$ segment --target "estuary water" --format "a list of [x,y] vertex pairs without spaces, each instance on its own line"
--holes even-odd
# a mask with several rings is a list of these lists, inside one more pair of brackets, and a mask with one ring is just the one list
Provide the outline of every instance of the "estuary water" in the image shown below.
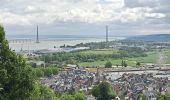
[[[59,35],[61,36],[53,35],[47,35],[49,36],[45,35],[40,37],[39,39],[39,43],[36,43],[36,38],[35,36],[27,35],[29,36],[25,35],[24,36],[20,35],[16,35],[14,36],[7,36],[8,42],[9,40],[9,45],[12,50],[19,51],[22,49],[23,50],[38,50],[47,49],[51,49],[55,47],[58,48],[63,45],[71,45],[71,46],[81,43],[98,42],[106,41],[105,40],[105,36],[79,36],[75,35],[77,36],[69,35]],[[124,37],[109,37],[109,41],[120,40],[120,39],[124,39]]]

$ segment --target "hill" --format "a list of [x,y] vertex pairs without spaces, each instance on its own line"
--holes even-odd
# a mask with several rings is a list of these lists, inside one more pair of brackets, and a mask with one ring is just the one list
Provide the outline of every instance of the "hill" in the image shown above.
[[143,35],[131,37],[128,37],[127,40],[136,40],[149,41],[170,41],[170,34],[155,34],[153,35]]

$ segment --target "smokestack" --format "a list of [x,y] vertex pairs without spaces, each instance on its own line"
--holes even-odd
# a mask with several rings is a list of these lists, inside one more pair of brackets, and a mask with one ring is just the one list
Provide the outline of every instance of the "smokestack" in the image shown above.
[[36,43],[39,43],[39,35],[38,24],[37,27],[37,34],[36,39]]

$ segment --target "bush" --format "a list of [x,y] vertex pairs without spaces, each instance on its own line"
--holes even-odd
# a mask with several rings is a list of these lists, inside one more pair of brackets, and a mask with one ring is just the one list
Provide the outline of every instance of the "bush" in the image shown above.
[[36,77],[39,77],[48,76],[48,77],[52,75],[58,74],[59,71],[58,68],[54,67],[48,67],[46,68],[40,67],[38,68],[34,68],[34,73]]
[[109,60],[107,63],[106,61],[105,68],[111,68],[112,66],[112,64]]

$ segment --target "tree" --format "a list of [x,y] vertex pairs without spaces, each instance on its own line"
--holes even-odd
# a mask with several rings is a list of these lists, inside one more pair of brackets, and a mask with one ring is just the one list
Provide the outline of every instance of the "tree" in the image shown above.
[[37,81],[35,85],[34,86],[34,91],[31,96],[28,100],[59,100],[59,97],[58,99],[54,91],[46,86],[41,84]]
[[105,68],[111,68],[112,66],[112,64],[109,60],[107,63],[106,61]]
[[3,100],[25,100],[29,98],[34,89],[34,83],[35,83],[33,74],[32,73],[32,68],[26,65],[25,61],[21,56],[10,50],[8,43],[8,42],[5,38],[5,34],[4,29],[1,25],[0,28],[0,99]]
[[121,62],[122,67],[127,67],[128,66],[126,62],[123,60],[122,59],[122,64]]
[[103,83],[99,84],[99,92],[100,90],[99,94],[100,92],[99,100],[109,100],[110,94],[109,96],[110,88],[109,83],[105,82],[101,82]]
[[104,82],[99,83],[98,85],[93,87],[92,91],[92,95],[98,99],[96,100],[109,100],[114,99],[115,95],[115,94],[111,87],[109,83],[104,81]]
[[140,66],[141,64],[142,63],[138,62],[137,61],[136,66]]
[[126,62],[124,60],[124,67],[127,67],[128,66]]
[[99,89],[97,85],[93,87],[92,90],[92,95],[97,98],[99,94]]
[[60,99],[61,100],[75,100],[73,95],[67,94],[63,94]]
[[165,93],[165,95],[159,95],[157,98],[157,100],[170,100],[170,93]]
[[122,67],[124,67],[124,63],[123,59],[121,63]]
[[165,93],[165,100],[170,100],[170,93]]
[[157,97],[157,100],[165,100],[165,95],[161,95]]
[[43,85],[39,85],[40,89],[39,88],[40,93],[39,98],[40,96],[40,100],[57,100],[55,99],[56,97],[54,91],[47,87]]
[[75,100],[85,100],[85,95],[82,93],[77,92],[76,94],[75,92]]

